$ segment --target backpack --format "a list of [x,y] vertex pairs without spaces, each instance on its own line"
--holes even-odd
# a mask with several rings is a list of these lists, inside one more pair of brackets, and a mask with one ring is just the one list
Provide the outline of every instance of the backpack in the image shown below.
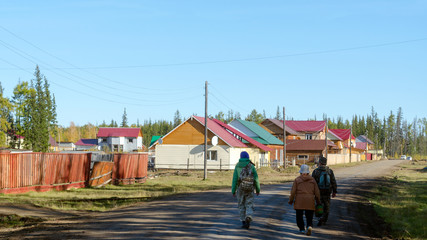
[[318,182],[318,186],[320,190],[329,190],[331,187],[331,183],[330,178],[329,169],[321,171],[320,172],[319,180]]
[[254,175],[252,169],[252,163],[249,163],[241,170],[239,178],[239,190],[245,192],[245,193],[249,193],[254,191]]

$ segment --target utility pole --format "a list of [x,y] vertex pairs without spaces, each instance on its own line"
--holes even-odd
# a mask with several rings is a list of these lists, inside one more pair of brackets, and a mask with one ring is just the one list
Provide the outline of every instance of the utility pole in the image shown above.
[[368,139],[367,135],[368,137],[367,131],[367,129],[365,133],[366,143],[366,147],[365,152],[366,150],[365,158],[367,159],[365,159],[367,162],[368,158]]
[[352,133],[352,125],[350,128],[350,133],[349,137],[350,143],[350,150],[349,161],[351,164],[351,158],[352,158],[351,154],[352,150],[352,143],[351,139]]
[[328,142],[327,138],[328,132],[328,122],[327,117],[326,115],[325,126],[325,158],[329,157],[328,156]]
[[208,179],[207,178],[207,133],[208,125],[207,127],[208,109],[208,83],[209,82],[205,81],[205,125],[204,142],[204,180]]
[[284,164],[284,168],[287,168],[286,155],[286,138],[285,121],[285,107],[283,107],[283,150]]

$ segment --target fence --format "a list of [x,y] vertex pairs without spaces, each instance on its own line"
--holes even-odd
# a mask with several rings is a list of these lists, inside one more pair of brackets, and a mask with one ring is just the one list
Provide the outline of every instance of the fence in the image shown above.
[[329,165],[333,165],[346,163],[355,162],[360,162],[361,160],[360,154],[351,154],[351,159],[349,154],[328,154],[327,160],[327,164]]
[[84,187],[89,176],[90,159],[90,154],[71,154],[49,153],[21,153],[17,154],[5,153],[0,153],[0,193],[21,193],[29,191],[47,191],[52,189],[63,190],[71,188],[75,188]]
[[[147,177],[148,154],[114,154],[113,159],[109,157],[99,157],[106,161],[94,162],[91,171],[91,153],[4,153],[0,153],[0,193],[21,193],[29,191],[47,191],[52,189],[63,190],[88,186],[102,186],[112,181],[115,184],[121,183],[126,184],[131,184],[137,182],[145,182]],[[108,159],[113,160],[113,162],[108,162]]]
[[136,182],[141,183],[145,182],[147,177],[148,161],[148,154],[114,154],[114,164],[112,178],[114,184],[132,184]]

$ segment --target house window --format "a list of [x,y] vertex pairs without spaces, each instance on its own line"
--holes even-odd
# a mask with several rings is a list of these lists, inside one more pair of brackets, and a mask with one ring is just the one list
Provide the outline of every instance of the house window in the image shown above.
[[308,155],[299,155],[297,156],[298,160],[306,160],[307,161],[309,157]]
[[304,139],[308,140],[312,140],[312,134],[306,134],[305,136],[306,138]]
[[102,138],[102,142],[105,143],[107,142],[107,138]]
[[133,143],[133,139],[131,138],[129,138],[128,141],[129,143]]
[[207,160],[213,161],[217,161],[217,151],[207,151]]
[[113,145],[113,147],[112,151],[114,152],[118,152],[119,145],[115,145],[117,144]]

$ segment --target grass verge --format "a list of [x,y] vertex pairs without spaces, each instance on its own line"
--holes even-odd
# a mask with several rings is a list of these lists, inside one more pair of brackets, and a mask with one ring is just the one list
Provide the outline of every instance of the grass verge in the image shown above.
[[11,228],[27,226],[32,225],[39,223],[43,221],[43,219],[35,217],[22,217],[14,214],[10,215],[8,215],[0,214],[0,228]]
[[[140,184],[113,186],[115,185],[108,185],[102,188],[91,188],[73,189],[65,191],[33,192],[29,192],[22,194],[0,194],[0,203],[27,204],[55,209],[66,210],[101,211],[105,211],[119,207],[128,206],[140,202],[148,201],[179,193],[187,193],[218,189],[231,188],[233,171],[223,171],[209,172],[206,180],[203,180],[204,175],[204,171],[158,171],[150,177],[153,179],[148,179],[146,183]],[[298,174],[298,167],[290,167],[286,169],[276,170],[267,167],[258,169],[258,173],[261,184],[274,184],[292,181]]]
[[386,178],[383,185],[377,186],[375,194],[371,196],[371,200],[378,215],[382,217],[386,223],[390,225],[391,229],[390,235],[395,239],[427,239],[427,177],[427,161],[411,161],[400,166],[400,169],[394,172],[393,175]]

